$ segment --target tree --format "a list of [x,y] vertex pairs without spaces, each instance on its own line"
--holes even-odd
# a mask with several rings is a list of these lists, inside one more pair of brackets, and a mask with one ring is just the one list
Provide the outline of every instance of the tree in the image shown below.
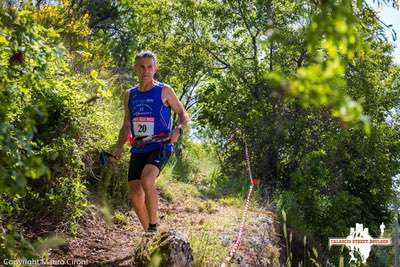
[[[256,176],[262,178],[265,187],[274,192],[279,207],[288,210],[288,221],[304,233],[312,236],[325,245],[328,237],[347,233],[349,227],[360,221],[369,226],[373,234],[377,233],[379,224],[391,222],[391,214],[388,205],[393,198],[392,177],[399,172],[398,158],[400,149],[395,141],[399,134],[397,126],[389,126],[385,120],[389,111],[398,105],[398,68],[391,60],[391,46],[378,38],[381,27],[373,11],[360,1],[355,7],[351,1],[309,2],[297,2],[253,1],[246,6],[240,1],[226,1],[226,5],[203,5],[208,8],[205,27],[199,21],[193,31],[202,33],[203,38],[211,36],[204,48],[213,56],[215,65],[224,68],[214,72],[198,94],[202,110],[200,116],[201,123],[221,133],[220,149],[225,148],[227,140],[240,128],[249,144]],[[231,174],[245,176],[242,143],[238,140],[229,146],[224,156],[224,169]]]

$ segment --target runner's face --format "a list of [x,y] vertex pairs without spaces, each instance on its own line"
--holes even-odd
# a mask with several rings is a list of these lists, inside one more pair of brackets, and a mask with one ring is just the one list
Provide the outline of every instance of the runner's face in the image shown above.
[[139,81],[148,81],[153,80],[155,74],[157,70],[157,68],[152,58],[148,57],[143,57],[145,58],[140,58],[136,64],[135,65],[136,74],[138,75]]

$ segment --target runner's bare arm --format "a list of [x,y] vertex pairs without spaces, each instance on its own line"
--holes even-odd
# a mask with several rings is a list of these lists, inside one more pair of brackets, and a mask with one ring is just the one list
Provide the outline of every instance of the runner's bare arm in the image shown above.
[[180,127],[185,128],[188,124],[190,120],[189,116],[183,105],[172,88],[166,85],[165,85],[163,89],[164,89],[164,93],[165,99],[166,104],[170,106],[173,111],[179,116],[179,123]]
[[124,118],[122,126],[120,130],[117,142],[114,149],[113,154],[118,159],[121,155],[123,146],[125,143],[129,135],[130,127],[129,112],[128,107],[129,91],[127,91],[124,96]]

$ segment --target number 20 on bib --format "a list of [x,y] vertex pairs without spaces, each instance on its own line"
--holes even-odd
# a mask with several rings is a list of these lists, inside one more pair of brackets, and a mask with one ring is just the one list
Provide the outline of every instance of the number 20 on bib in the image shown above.
[[154,135],[154,117],[134,117],[132,121],[133,124],[134,134],[135,137],[148,136]]

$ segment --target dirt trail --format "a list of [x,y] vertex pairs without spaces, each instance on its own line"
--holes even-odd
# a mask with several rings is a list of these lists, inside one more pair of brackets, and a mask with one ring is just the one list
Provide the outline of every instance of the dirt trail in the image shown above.
[[[55,250],[50,251],[50,259],[67,261],[67,259],[84,260],[91,266],[120,266],[122,262],[131,256],[142,239],[143,231],[136,216],[132,210],[126,214],[127,220],[123,223],[116,223],[106,224],[98,208],[91,204],[81,221],[79,231],[76,238],[68,240],[67,244]],[[226,247],[226,255],[221,255],[221,259],[226,257],[230,247],[236,237],[241,219],[241,212],[240,208],[228,206],[217,205],[211,213],[204,211],[200,212],[198,208],[168,201],[161,197],[159,205],[160,231],[171,229],[175,229],[182,232],[188,237],[193,231],[204,231],[204,225],[212,225],[206,229],[220,239]],[[279,239],[275,231],[276,218],[273,212],[258,210],[249,210],[247,227],[238,254],[241,264],[234,264],[231,266],[279,266]]]

